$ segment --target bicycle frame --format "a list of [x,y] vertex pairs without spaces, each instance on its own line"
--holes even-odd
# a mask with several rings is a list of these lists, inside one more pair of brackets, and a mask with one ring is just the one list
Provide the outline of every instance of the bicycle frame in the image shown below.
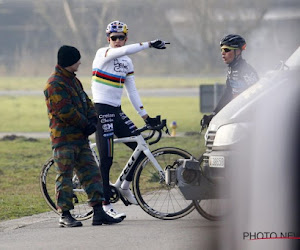
[[[140,135],[128,137],[120,138],[116,138],[114,139],[114,143],[120,143],[135,142],[138,144],[137,145],[125,166],[119,176],[115,183],[111,185],[117,188],[120,188],[122,183],[126,178],[130,171],[135,165],[137,162],[138,157],[139,157],[142,151],[151,162],[155,168],[159,171],[161,179],[165,179],[165,175],[164,171],[159,164],[153,155],[149,148],[148,144],[144,139],[142,135],[140,133]],[[90,143],[90,146],[98,166],[100,165],[100,161],[94,149],[96,147],[96,143]]]

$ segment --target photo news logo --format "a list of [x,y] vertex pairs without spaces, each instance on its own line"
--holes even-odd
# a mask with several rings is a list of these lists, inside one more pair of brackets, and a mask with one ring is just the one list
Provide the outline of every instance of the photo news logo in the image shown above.
[[300,237],[297,237],[295,232],[278,232],[280,233],[274,232],[243,232],[243,240],[255,240],[280,239],[300,239]]

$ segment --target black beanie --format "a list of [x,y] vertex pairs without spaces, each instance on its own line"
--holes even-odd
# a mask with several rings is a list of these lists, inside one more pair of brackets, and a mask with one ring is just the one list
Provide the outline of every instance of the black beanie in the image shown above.
[[58,65],[60,65],[62,67],[67,67],[72,65],[79,61],[79,60],[81,57],[80,52],[74,47],[66,45],[62,45],[64,46],[61,46],[58,52],[57,59],[58,57]]

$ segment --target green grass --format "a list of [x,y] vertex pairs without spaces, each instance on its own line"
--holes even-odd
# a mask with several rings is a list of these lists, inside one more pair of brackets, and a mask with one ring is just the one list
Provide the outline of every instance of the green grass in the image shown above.
[[[217,82],[224,82],[226,78],[218,77],[209,77],[205,78],[195,77],[142,77],[136,76],[136,84],[139,89],[146,88],[175,88],[194,87],[198,88],[200,84],[213,84]],[[42,91],[49,76],[43,77],[0,77],[0,90],[38,90]],[[86,76],[81,78],[80,73],[78,76],[86,90],[90,90],[90,85],[91,77]]]
[[11,219],[42,212],[48,210],[40,193],[38,183],[38,178],[41,167],[41,163],[45,161],[52,153],[49,140],[45,140],[31,141],[25,138],[15,140],[10,141],[2,140],[0,142],[0,191],[0,220]]
[[[19,137],[13,140],[9,139],[0,140],[0,191],[0,221],[22,217],[44,212],[51,211],[42,197],[39,186],[39,175],[43,164],[52,154],[49,139],[41,139],[37,140]],[[199,156],[204,149],[203,140],[203,136],[200,140],[199,134],[196,134],[192,137],[165,137],[157,144],[151,146],[151,150],[159,147],[168,146],[173,146],[182,148],[191,153],[195,156]],[[126,147],[122,144],[115,144],[115,156],[113,166],[111,170],[111,177],[113,181],[115,180],[131,154],[131,150]]]
[[[49,139],[30,140],[27,138],[18,138],[14,140],[0,140],[0,221],[32,215],[50,210],[43,199],[39,187],[39,175],[43,164],[52,154],[50,143]],[[176,121],[178,126],[177,130],[177,134],[182,135],[186,132],[192,132],[193,136],[164,137],[159,143],[151,146],[151,149],[166,146],[175,146],[186,150],[196,156],[199,156],[204,149],[203,141],[203,136],[199,137],[199,122],[202,116],[199,110],[199,97],[143,97],[143,103],[150,116],[161,115],[163,119],[167,119],[169,125],[172,121]],[[46,107],[43,95],[39,96],[0,96],[0,115],[1,119],[0,128],[0,132],[6,132],[10,133],[19,132],[48,132],[48,121]],[[136,77],[138,88],[163,88],[186,87],[198,87],[203,83],[210,83],[221,82],[222,80],[215,78],[186,78],[168,77],[152,78]],[[32,78],[0,77],[0,90],[43,90],[47,77]],[[115,144],[115,158],[111,173],[113,180],[117,177],[118,173],[128,159],[131,151],[123,145]],[[139,127],[145,124],[133,108],[128,99],[124,97],[122,105],[123,110],[134,122]],[[86,89],[90,89],[90,77],[82,77],[82,81]]]
[[0,99],[1,104],[0,109],[0,118],[1,116],[0,131],[3,132],[46,132],[48,128],[48,122],[46,106],[43,96],[22,96],[18,97],[6,96],[1,96]]
[[[34,96],[30,97],[26,96],[15,97],[7,96],[0,96],[0,115],[1,119],[0,128],[0,132],[48,132],[48,122],[46,106],[43,96]],[[176,121],[178,126],[177,132],[198,131],[199,129],[199,122],[202,116],[199,110],[199,97],[157,97],[159,98],[151,97],[143,97],[143,104],[150,116],[155,116],[160,114],[162,118],[167,119],[169,125],[171,121]],[[122,105],[123,111],[135,122],[137,126],[143,126],[143,121],[136,112],[127,98],[124,98]]]

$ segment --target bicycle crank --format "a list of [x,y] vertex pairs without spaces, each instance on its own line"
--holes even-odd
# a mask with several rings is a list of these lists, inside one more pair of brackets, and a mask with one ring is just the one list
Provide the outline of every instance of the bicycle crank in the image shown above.
[[110,186],[110,193],[111,191],[110,199],[110,203],[116,203],[120,198],[120,194],[117,188],[111,185]]

